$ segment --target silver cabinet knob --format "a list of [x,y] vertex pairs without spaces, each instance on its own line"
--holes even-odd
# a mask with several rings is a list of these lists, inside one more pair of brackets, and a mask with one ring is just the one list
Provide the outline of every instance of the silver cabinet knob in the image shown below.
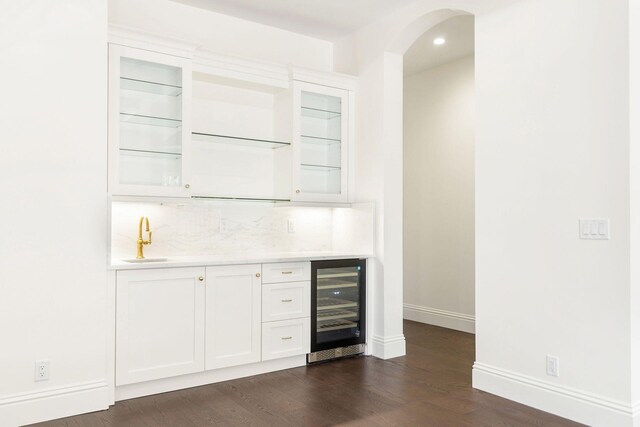
[[256,273],[255,275],[257,278],[261,277],[261,274],[260,273]]
[[204,277],[203,276],[199,276],[198,279],[198,281],[202,282],[203,280],[204,282]]
[[297,194],[301,192],[300,191],[298,188],[296,191]]
[[185,188],[188,189],[190,188],[190,184],[185,184]]

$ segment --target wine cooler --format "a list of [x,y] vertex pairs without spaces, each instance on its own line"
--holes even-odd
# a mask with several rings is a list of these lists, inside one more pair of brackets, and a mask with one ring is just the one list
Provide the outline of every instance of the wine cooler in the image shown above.
[[366,260],[353,259],[345,260],[311,261],[311,352],[308,356],[308,364],[336,358],[364,353],[365,333]]

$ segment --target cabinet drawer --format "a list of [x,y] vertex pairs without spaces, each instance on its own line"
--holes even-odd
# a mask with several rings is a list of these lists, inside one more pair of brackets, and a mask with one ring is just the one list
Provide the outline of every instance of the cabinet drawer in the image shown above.
[[266,284],[262,286],[262,321],[265,322],[301,318],[310,316],[310,282],[294,282]]
[[263,323],[262,328],[262,361],[298,355],[307,354],[310,349],[310,318],[297,319]]
[[269,283],[294,282],[301,281],[310,281],[310,277],[311,273],[310,268],[310,262],[298,262],[294,263],[284,263],[262,264],[262,283]]

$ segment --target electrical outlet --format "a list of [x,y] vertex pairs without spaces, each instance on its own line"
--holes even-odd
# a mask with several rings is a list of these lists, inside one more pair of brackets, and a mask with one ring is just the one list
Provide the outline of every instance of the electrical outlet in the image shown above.
[[559,377],[559,373],[560,369],[559,364],[559,358],[555,356],[547,355],[546,360],[546,371],[547,375],[555,377]]
[[35,381],[44,381],[49,379],[49,361],[47,360],[39,360],[35,362]]
[[291,233],[295,233],[295,223],[292,219],[288,219],[288,223],[287,221],[288,227],[288,232]]

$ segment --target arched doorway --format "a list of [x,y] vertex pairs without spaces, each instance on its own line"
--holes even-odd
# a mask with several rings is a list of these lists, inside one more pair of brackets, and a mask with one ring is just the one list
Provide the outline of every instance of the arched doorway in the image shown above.
[[448,19],[434,26],[417,39],[404,55],[403,124],[403,192],[403,245],[404,262],[403,319],[470,333],[475,333],[475,122],[474,15],[463,14]]
[[354,154],[360,161],[356,174],[356,185],[363,200],[375,201],[377,218],[376,239],[376,259],[369,270],[372,283],[369,295],[373,318],[369,320],[372,355],[386,359],[404,355],[406,347],[403,331],[403,96],[403,54],[420,36],[434,26],[454,16],[476,14],[477,2],[462,0],[423,0],[414,3],[375,25],[368,27],[358,34],[357,43],[359,55],[357,59],[359,86],[356,110],[356,131],[358,142]]

